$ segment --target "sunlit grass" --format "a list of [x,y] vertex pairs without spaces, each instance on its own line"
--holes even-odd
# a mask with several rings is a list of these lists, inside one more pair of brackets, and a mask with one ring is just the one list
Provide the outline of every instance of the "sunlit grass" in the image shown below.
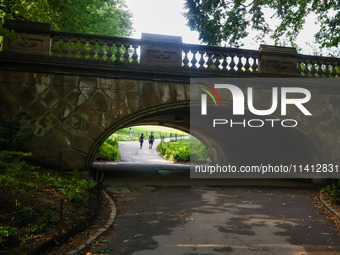
[[[133,132],[133,139],[134,141],[138,141],[139,137],[143,132],[144,137],[148,137],[151,132],[153,132],[155,139],[159,139],[162,137],[166,138],[170,137],[179,136],[186,136],[190,135],[182,131],[176,129],[160,126],[149,125],[145,125],[143,126],[135,126],[131,127],[131,128]],[[126,128],[124,128],[117,131],[110,136],[110,138],[114,140],[115,139],[118,141],[129,141],[129,133],[130,127]]]

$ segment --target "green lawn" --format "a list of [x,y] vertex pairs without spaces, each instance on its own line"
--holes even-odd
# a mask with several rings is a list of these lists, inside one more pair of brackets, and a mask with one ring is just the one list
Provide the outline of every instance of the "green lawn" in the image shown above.
[[[169,137],[174,137],[177,133],[177,136],[186,136],[190,135],[186,133],[176,129],[160,126],[147,125],[143,126],[135,126],[131,127],[131,128],[133,132],[133,140],[137,142],[142,132],[147,139],[149,135],[152,131],[156,139],[158,139],[162,136],[166,138]],[[110,136],[111,139],[119,141],[128,141],[129,139],[129,133],[130,127],[126,128],[124,128],[117,131]]]

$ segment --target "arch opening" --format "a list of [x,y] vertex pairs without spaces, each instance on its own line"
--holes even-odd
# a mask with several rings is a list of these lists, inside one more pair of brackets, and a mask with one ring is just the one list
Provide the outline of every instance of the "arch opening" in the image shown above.
[[[117,122],[103,133],[98,139],[88,155],[86,162],[86,169],[90,169],[96,153],[99,147],[111,134],[120,129],[140,125],[156,125],[174,128],[186,132],[195,137],[202,142],[210,153],[212,162],[218,162],[219,157],[231,163],[254,164],[270,163],[281,164],[288,162],[307,163],[326,162],[328,158],[327,151],[321,142],[302,124],[295,128],[257,128],[253,129],[247,128],[230,129],[224,134],[228,139],[228,145],[227,147],[220,143],[220,137],[213,134],[208,136],[207,130],[201,129],[194,129],[190,130],[190,114],[189,101],[172,104],[162,105],[131,114]],[[274,119],[278,116],[272,116]]]

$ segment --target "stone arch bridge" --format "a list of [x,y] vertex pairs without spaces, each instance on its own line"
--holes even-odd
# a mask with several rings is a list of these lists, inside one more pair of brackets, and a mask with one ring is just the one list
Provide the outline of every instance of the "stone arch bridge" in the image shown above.
[[[28,134],[27,139],[23,141],[26,149],[32,152],[34,160],[43,165],[62,170],[70,170],[75,169],[86,170],[90,168],[95,154],[102,142],[111,134],[120,128],[143,124],[154,124],[172,127],[190,132],[190,77],[227,77],[233,79],[249,79],[249,83],[260,84],[255,87],[257,97],[255,104],[257,108],[268,109],[271,95],[271,87],[261,85],[261,79],[304,77],[308,88],[313,96],[307,106],[314,116],[306,117],[293,107],[288,109],[287,116],[299,120],[299,128],[293,131],[282,131],[271,134],[268,140],[268,130],[247,135],[237,130],[229,133],[231,146],[227,156],[236,161],[244,157],[245,153],[263,161],[263,153],[272,159],[280,160],[285,157],[316,161],[321,160],[340,164],[340,94],[339,69],[340,59],[300,55],[292,48],[261,45],[259,50],[247,50],[184,44],[179,37],[143,34],[142,39],[134,39],[67,33],[51,31],[49,24],[35,23],[22,23],[6,21],[6,25],[19,33],[21,40],[5,39],[3,49],[0,55],[0,114],[5,118],[20,124],[20,132]],[[205,143],[214,156],[225,153],[219,149],[218,139],[211,139],[203,132],[194,134]],[[294,143],[289,150],[287,143]]]

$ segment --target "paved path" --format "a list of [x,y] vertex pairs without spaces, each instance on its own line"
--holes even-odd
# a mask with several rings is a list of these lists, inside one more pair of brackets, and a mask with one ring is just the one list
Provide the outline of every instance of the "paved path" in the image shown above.
[[[156,149],[158,144],[161,142],[161,139],[155,139],[152,149],[149,149],[149,143],[147,139],[145,139],[143,145],[142,149],[140,149],[140,145],[139,141],[123,141],[119,142],[119,150],[121,154],[121,162],[127,162],[141,164],[172,164],[161,156],[159,154]],[[165,142],[170,141],[170,140],[171,139],[168,138],[164,139]]]
[[[90,251],[95,254],[105,250],[105,254],[126,255],[130,254],[135,255],[246,255],[250,254],[261,255],[317,255],[340,254],[340,237],[335,225],[321,212],[321,208],[315,199],[319,189],[309,183],[293,180],[225,179],[190,179],[188,170],[185,165],[167,164],[159,161],[153,164],[134,164],[130,162],[99,164],[95,166],[103,169],[105,173],[105,186],[115,199],[119,208],[113,229],[100,238],[109,242],[93,246]],[[154,150],[144,149],[140,150],[137,146],[134,150],[135,155],[144,155],[139,159],[150,158]],[[136,159],[132,152],[130,159]]]
[[121,162],[141,163],[156,164],[167,164],[171,163],[159,155],[159,154],[156,149],[160,141],[160,139],[155,139],[155,141],[152,149],[149,149],[149,146],[147,138],[143,143],[143,147],[144,148],[140,149],[139,141],[127,141],[119,142],[119,149],[121,156]]

